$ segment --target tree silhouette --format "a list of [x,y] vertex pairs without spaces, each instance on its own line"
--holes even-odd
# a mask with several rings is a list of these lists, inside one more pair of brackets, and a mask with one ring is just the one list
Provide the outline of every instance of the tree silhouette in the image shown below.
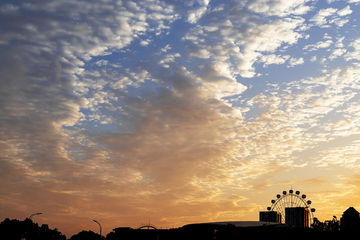
[[49,229],[46,231],[41,231],[40,227],[30,219],[26,218],[23,222],[16,219],[11,219],[7,218],[2,222],[0,224],[0,239],[13,240],[18,240],[22,239],[31,240],[66,240],[66,237],[59,232],[56,228],[53,230]]
[[312,228],[317,230],[318,231],[324,231],[325,229],[325,224],[322,222],[321,222],[316,218],[311,226],[312,226]]
[[113,232],[111,232],[106,235],[106,240],[117,240],[118,239],[117,235]]
[[66,240],[66,239],[65,235],[61,235],[63,234],[56,229],[58,228],[56,228],[52,230],[50,229],[45,232],[40,234],[40,236],[39,240]]
[[337,219],[335,215],[332,220],[328,221],[325,221],[325,231],[340,231],[340,223]]
[[323,222],[321,222],[317,219],[314,219],[314,224],[313,222],[312,227],[318,231],[323,232],[321,231],[332,232],[336,232],[340,231],[340,223],[337,219],[335,215],[332,220],[327,221]]
[[13,240],[17,240],[22,238],[25,234],[24,224],[18,220],[14,219],[10,220],[11,219],[7,218],[0,224],[0,231],[3,239]]
[[93,232],[94,231],[86,231],[84,230],[73,236],[68,240],[103,240],[104,238],[98,234]]
[[25,229],[24,230],[24,236],[26,240],[37,240],[39,237],[40,233],[40,229],[37,223],[34,223],[31,219],[27,218],[23,221]]

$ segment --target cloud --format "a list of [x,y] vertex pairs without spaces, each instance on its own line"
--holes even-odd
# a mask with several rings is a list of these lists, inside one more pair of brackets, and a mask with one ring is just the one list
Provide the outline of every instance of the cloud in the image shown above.
[[[322,28],[327,28],[331,26],[327,23],[331,24],[333,23],[339,27],[343,27],[345,24],[349,22],[349,18],[340,18],[349,15],[353,12],[352,11],[349,6],[346,7],[340,10],[333,8],[321,9],[310,21],[314,22],[317,25]],[[338,17],[334,16],[335,12],[336,14],[341,17]],[[331,18],[328,21],[327,18]]]
[[344,59],[347,61],[349,61],[353,59],[360,60],[360,53],[359,49],[360,45],[360,38],[356,39],[348,45],[356,50],[352,51],[351,53],[350,51],[348,52],[344,55]]
[[[274,89],[269,91],[268,95],[261,94],[248,101],[249,106],[253,108],[258,104],[263,109],[268,109],[257,116],[257,120],[256,125],[261,125],[260,129],[264,129],[266,125],[272,126],[272,132],[264,131],[266,138],[260,134],[252,139],[261,139],[265,142],[269,143],[273,141],[277,142],[276,146],[272,145],[274,152],[278,151],[284,154],[288,151],[284,149],[292,150],[299,149],[306,149],[312,144],[317,144],[335,136],[350,136],[358,132],[356,125],[357,120],[357,108],[347,114],[349,121],[345,119],[337,123],[336,126],[331,124],[319,124],[326,119],[326,115],[336,109],[340,108],[347,102],[354,98],[355,94],[351,92],[348,92],[338,95],[345,89],[352,86],[356,88],[357,75],[358,69],[350,67],[342,70],[338,69],[327,75],[316,78],[303,79],[301,82],[303,86],[302,88],[297,81],[281,86],[274,86]],[[249,120],[245,124],[249,126],[256,123]],[[323,91],[317,91],[321,86],[326,86]],[[308,130],[313,129],[307,135],[303,130]],[[243,115],[247,119],[247,113]],[[320,127],[321,131],[315,131]],[[301,126],[310,126],[304,128]],[[349,114],[352,115],[351,119]]]
[[193,24],[197,22],[202,16],[206,11],[208,9],[204,6],[205,7],[202,7],[194,11],[190,11],[188,17],[188,22],[193,23]]
[[333,60],[342,55],[345,53],[346,53],[347,50],[345,49],[335,49],[331,54],[329,57],[330,60]]
[[176,57],[180,57],[180,54],[178,53],[174,54],[169,54],[164,57],[165,58],[161,60],[160,59],[159,64],[161,64],[166,67],[168,67],[170,66],[165,63],[167,63],[174,62]]
[[[160,5],[155,12],[162,14],[163,18],[156,17],[148,13],[152,5],[142,3],[138,5],[127,2],[118,5],[103,1],[90,4],[84,1],[70,2],[49,1],[41,3],[34,1],[20,6],[6,5],[1,7],[1,19],[3,31],[0,48],[3,53],[0,58],[1,65],[0,70],[1,76],[0,101],[1,113],[0,122],[2,134],[0,140],[2,150],[0,156],[0,164],[11,173],[17,175],[18,182],[10,181],[11,175],[2,175],[2,179],[8,184],[1,186],[2,191],[7,192],[9,198],[19,190],[20,199],[12,201],[5,200],[15,212],[29,212],[42,198],[49,201],[42,204],[43,210],[56,209],[55,214],[75,214],[83,211],[89,203],[94,204],[91,191],[86,189],[89,183],[95,189],[100,189],[100,182],[104,181],[106,186],[116,186],[108,180],[112,177],[105,175],[105,169],[112,169],[105,163],[109,156],[101,149],[92,149],[94,141],[87,132],[78,127],[85,122],[96,121],[101,124],[108,124],[114,121],[116,114],[109,112],[118,108],[114,94],[108,91],[110,86],[120,76],[115,77],[115,64],[103,59],[95,59],[94,67],[107,67],[102,70],[89,70],[89,63],[93,58],[105,55],[129,45],[137,35],[143,34],[147,31],[165,29],[160,25],[176,19],[170,7]],[[124,78],[128,77],[132,82],[128,85],[133,85],[146,79],[146,72],[138,71],[135,77],[124,70]],[[125,178],[117,179],[121,184],[139,178],[136,171],[130,171]],[[65,218],[59,217],[60,224],[65,225]],[[99,165],[97,161],[104,161],[104,165]],[[38,194],[31,196],[30,191]]]
[[275,185],[283,186],[296,185],[305,185],[310,186],[314,184],[321,185],[323,185],[327,183],[328,182],[324,179],[318,178],[312,178],[308,179],[301,180],[283,181],[279,182]]
[[335,23],[338,27],[342,27],[347,23],[349,22],[349,19],[345,19],[335,18],[331,20],[330,19],[329,23]]
[[293,66],[304,64],[304,62],[303,58],[297,58],[299,59],[293,58],[292,57],[289,61],[289,67],[295,67]]
[[[312,10],[307,1],[253,1],[248,3],[235,1],[215,6],[209,1],[125,1],[115,2],[106,0],[90,2],[35,1],[17,6],[8,4],[1,7],[2,31],[0,49],[0,178],[1,204],[3,210],[25,216],[30,211],[40,208],[49,215],[42,220],[71,233],[88,228],[89,219],[101,218],[107,232],[118,226],[136,226],[142,218],[149,219],[165,227],[179,226],[189,223],[243,218],[258,212],[259,203],[249,203],[255,190],[264,191],[281,176],[309,167],[357,167],[356,153],[358,142],[323,151],[320,147],[338,138],[346,138],[358,134],[360,110],[356,98],[359,70],[356,65],[333,70],[319,76],[298,78],[292,75],[284,81],[268,78],[257,85],[250,78],[262,74],[258,63],[270,68],[272,64],[281,65],[288,61],[290,67],[306,63],[303,56],[294,53],[301,38],[309,39],[304,14]],[[339,36],[329,58],[343,57],[348,61],[357,59],[357,39],[350,44],[354,51],[344,52],[343,37]],[[314,19],[314,23],[327,24],[326,18],[340,12],[339,16],[348,16],[349,9],[340,10],[328,9]],[[311,51],[332,46],[332,40],[326,40],[313,44],[308,44],[305,50]],[[309,187],[311,181],[324,185],[324,178],[310,176],[295,182]],[[307,151],[317,151],[318,155],[309,160]],[[278,185],[294,182],[281,179]],[[176,32],[176,39],[168,35],[171,31]],[[341,161],[331,158],[336,152]],[[337,121],[330,118],[332,114],[337,116]],[[285,69],[281,74],[294,69]]]
[[171,48],[170,44],[168,44],[163,48],[162,47],[161,51],[166,52],[171,49]]
[[[304,25],[304,19],[300,17],[286,18],[273,21],[263,24],[258,24],[256,19],[251,19],[249,13],[240,8],[241,3],[233,3],[225,6],[220,10],[209,12],[203,16],[204,21],[202,26],[199,25],[191,29],[182,39],[188,52],[189,57],[205,59],[211,59],[228,64],[230,57],[232,61],[234,72],[238,72],[241,76],[250,78],[255,76],[256,74],[253,64],[261,58],[262,54],[275,52],[279,48],[284,45],[291,45],[297,43],[298,39],[303,38],[302,29]],[[226,13],[228,20],[221,17]]]
[[140,42],[140,46],[145,46],[150,45],[148,44],[152,41],[150,40],[143,40]]
[[263,55],[261,58],[261,62],[264,62],[264,65],[262,66],[267,67],[268,65],[275,64],[284,64],[286,61],[291,56],[283,56],[283,57],[278,55],[272,54],[270,55]]
[[257,13],[268,14],[266,15],[275,16],[280,16],[282,17],[287,16],[291,14],[300,15],[306,14],[307,12],[311,10],[311,7],[305,4],[309,1],[304,0],[300,1],[292,0],[285,1],[285,0],[276,1],[270,0],[263,1],[257,0],[251,2],[248,7],[251,10]]
[[[330,165],[335,166],[339,166],[351,169],[358,168],[360,159],[358,158],[359,148],[359,141],[355,141],[351,144],[346,146],[338,147],[322,151],[317,159],[313,162],[321,167],[326,167]],[[349,121],[341,120],[333,124],[335,129],[340,130],[350,129],[354,127]]]
[[188,10],[188,17],[187,21],[193,24],[195,24],[204,14],[207,10],[207,7],[210,1],[208,0],[201,0],[197,2],[200,6],[199,5],[196,9],[192,10]]
[[103,60],[100,60],[94,63],[97,65],[100,66],[108,65],[109,61],[107,60],[101,59]]
[[348,6],[338,11],[337,13],[339,16],[343,16],[351,14],[353,11],[351,10],[349,4]]
[[337,9],[333,8],[329,8],[325,9],[321,9],[312,19],[309,20],[315,22],[315,24],[321,27],[321,26],[325,26],[327,23],[327,22],[326,18],[332,15],[336,12],[337,12]]
[[342,43],[345,38],[345,36],[339,38],[338,39],[335,46],[339,48],[343,48],[344,47],[343,43]]
[[[42,209],[54,209],[60,226],[66,225],[68,214],[85,219],[87,215],[98,216],[100,212],[108,212],[108,219],[116,219],[120,212],[129,219],[136,214],[149,214],[159,220],[166,210],[169,220],[178,224],[189,223],[180,219],[186,215],[195,221],[209,219],[209,208],[220,216],[241,210],[254,211],[237,205],[223,197],[219,197],[217,182],[228,181],[227,169],[221,166],[234,161],[228,150],[236,146],[229,140],[234,138],[233,127],[241,122],[241,114],[220,99],[224,96],[241,93],[247,88],[235,81],[227,64],[217,64],[209,68],[199,80],[183,68],[171,67],[175,74],[160,73],[151,79],[159,85],[153,90],[139,89],[150,76],[150,72],[140,68],[131,69],[116,65],[105,59],[95,60],[90,68],[88,62],[112,48],[124,48],[135,38],[135,34],[140,34],[148,28],[157,28],[146,23],[142,16],[134,17],[132,11],[143,11],[140,5],[128,5],[130,11],[112,11],[117,6],[101,5],[87,5],[87,14],[83,5],[53,6],[49,9],[70,10],[69,15],[77,10],[88,17],[93,16],[92,22],[77,26],[51,15],[51,21],[44,22],[46,30],[30,30],[43,37],[28,37],[33,41],[39,41],[41,47],[25,47],[20,51],[10,35],[4,40],[1,73],[10,78],[2,77],[2,93],[1,102],[12,102],[1,107],[2,148],[9,150],[1,152],[1,168],[17,174],[19,183],[23,188],[20,201],[13,202],[13,209],[34,209],[21,198],[36,204],[41,199],[49,199]],[[86,128],[93,122],[100,124],[118,123],[119,132],[96,132]],[[172,64],[179,55],[168,52],[158,64]],[[112,16],[116,19],[120,15],[117,27],[107,26],[104,19]],[[2,191],[10,193],[18,187],[1,185]],[[139,98],[132,94],[133,88],[143,92]],[[25,198],[29,191],[37,192],[36,196]],[[138,224],[138,218],[122,224]],[[77,225],[83,226],[83,219],[78,219]],[[169,204],[152,204],[161,200]],[[153,210],[162,208],[155,216]],[[58,27],[46,28],[51,23]],[[2,175],[4,180],[12,175]],[[179,151],[179,155],[173,156],[174,151]],[[113,222],[108,226],[121,225]],[[181,214],[173,209],[183,210]],[[56,49],[57,44],[63,48]],[[190,211],[193,207],[198,211]],[[86,69],[80,69],[86,64]],[[35,23],[38,28],[42,25]],[[238,196],[239,201],[244,197]]]
[[320,48],[326,48],[330,46],[333,42],[332,40],[328,40],[326,41],[320,41],[314,44],[310,44],[303,47],[303,50],[314,51],[319,49]]

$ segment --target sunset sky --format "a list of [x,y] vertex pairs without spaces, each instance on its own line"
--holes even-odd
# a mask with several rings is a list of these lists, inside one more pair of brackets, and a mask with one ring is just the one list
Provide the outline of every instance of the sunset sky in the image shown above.
[[340,217],[349,206],[360,210],[360,0],[150,0],[2,0],[0,4],[0,222],[6,218],[22,220],[37,212],[43,213],[32,218],[36,222],[57,229],[69,237],[83,230],[100,231],[94,219],[101,223],[104,236],[117,227],[135,227],[148,222],[160,228],[178,227],[191,223],[227,221],[258,221],[259,211],[265,211],[279,192],[292,189],[301,191],[310,199],[320,221],[332,219],[333,214]]

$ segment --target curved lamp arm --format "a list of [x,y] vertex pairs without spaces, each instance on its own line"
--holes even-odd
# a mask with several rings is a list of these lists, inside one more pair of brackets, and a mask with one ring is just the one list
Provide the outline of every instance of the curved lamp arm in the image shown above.
[[30,220],[33,216],[43,214],[41,213],[35,213],[31,215],[30,216],[29,218]]
[[96,220],[92,220],[95,222],[99,225],[100,229],[100,238],[102,235],[102,229],[101,224]]

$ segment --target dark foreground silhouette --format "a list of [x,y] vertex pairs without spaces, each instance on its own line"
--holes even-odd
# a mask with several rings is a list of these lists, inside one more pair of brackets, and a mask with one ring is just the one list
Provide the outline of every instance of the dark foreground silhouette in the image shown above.
[[56,229],[50,229],[45,225],[39,227],[39,225],[28,218],[22,221],[14,219],[11,220],[7,218],[0,224],[0,239],[9,240],[49,240],[66,240],[65,236],[55,228]]
[[[91,231],[82,231],[70,237],[69,240],[215,240],[229,240],[252,239],[262,238],[267,239],[286,239],[290,238],[301,239],[346,239],[356,235],[359,236],[360,228],[341,229],[338,219],[334,218],[333,220],[324,222],[316,221],[311,228],[294,228],[283,225],[268,225],[253,227],[239,227],[229,224],[190,224],[179,228],[167,229],[135,229],[127,227],[116,228],[105,236],[101,236]],[[66,237],[56,229],[50,229],[45,225],[40,226],[28,218],[22,221],[15,219],[11,220],[7,218],[0,225],[0,239],[9,240],[66,240]]]

